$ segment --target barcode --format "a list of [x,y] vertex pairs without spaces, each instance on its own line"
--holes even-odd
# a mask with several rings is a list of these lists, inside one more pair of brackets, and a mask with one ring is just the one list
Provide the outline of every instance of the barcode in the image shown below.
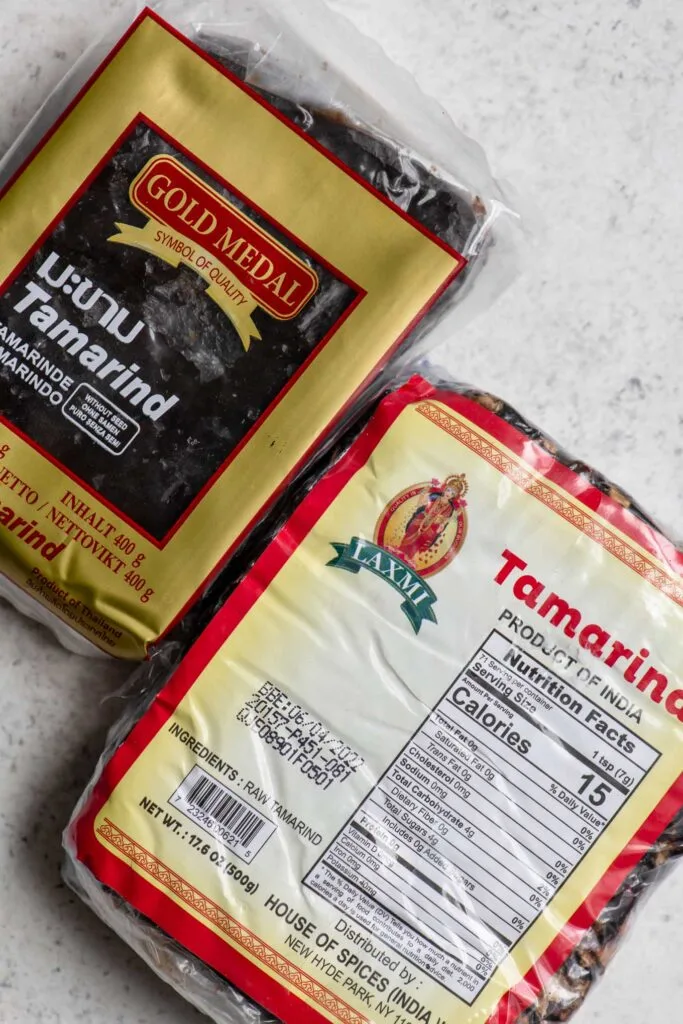
[[265,822],[238,798],[228,792],[216,782],[205,777],[199,780],[192,788],[187,798],[189,803],[195,805],[208,814],[216,821],[230,830],[230,832],[247,847],[264,827]]
[[226,847],[249,863],[276,830],[276,826],[266,817],[227,787],[198,766],[194,766],[170,799],[170,803]]

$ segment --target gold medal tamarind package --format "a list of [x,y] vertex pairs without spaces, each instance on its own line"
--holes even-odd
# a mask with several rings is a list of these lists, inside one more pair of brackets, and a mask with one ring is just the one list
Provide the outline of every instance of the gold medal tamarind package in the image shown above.
[[[6,161],[0,215],[0,590],[34,614],[47,615],[65,642],[137,659],[191,607],[226,558],[305,462],[307,455],[353,412],[383,366],[413,350],[429,324],[462,301],[482,268],[498,288],[509,264],[502,201],[481,153],[373,47],[378,101],[362,92],[368,46],[344,21],[312,5],[296,16],[240,1],[199,4],[163,3],[141,12],[88,79],[90,56],[69,80],[45,112]],[[396,121],[391,105],[403,108],[404,122]]]
[[548,1024],[569,1019],[605,967],[636,904],[683,848],[683,611],[683,556],[631,501],[583,463],[576,463],[504,403],[490,396],[416,377],[386,398],[348,452],[317,482],[178,665],[161,649],[143,669],[139,701],[112,734],[106,754],[65,835],[68,882],[164,977],[219,1024],[302,1024]]

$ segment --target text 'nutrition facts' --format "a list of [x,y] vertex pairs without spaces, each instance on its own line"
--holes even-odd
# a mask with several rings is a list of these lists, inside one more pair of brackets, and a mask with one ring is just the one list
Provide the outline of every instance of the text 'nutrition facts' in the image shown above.
[[493,631],[309,873],[305,884],[467,1003],[473,1002],[504,957],[536,919],[657,760],[659,753],[616,719],[499,632]]

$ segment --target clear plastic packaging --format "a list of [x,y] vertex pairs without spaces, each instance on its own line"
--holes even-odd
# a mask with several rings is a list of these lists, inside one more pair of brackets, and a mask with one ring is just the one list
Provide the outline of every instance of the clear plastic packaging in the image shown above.
[[219,1024],[345,1020],[447,1020],[453,1024],[551,1024],[571,1018],[609,962],[636,907],[683,851],[683,787],[680,773],[683,713],[679,643],[683,603],[683,555],[635,502],[585,463],[575,460],[500,399],[452,382],[415,377],[387,395],[344,452],[312,476],[285,510],[283,526],[251,567],[245,552],[241,582],[215,598],[212,619],[195,643],[162,646],[133,679],[128,711],[116,729],[65,834],[65,879],[163,978]]
[[138,659],[191,608],[242,539],[315,452],[331,442],[398,370],[425,350],[428,334],[446,317],[449,326],[490,303],[515,275],[521,234],[517,211],[491,175],[484,154],[380,47],[315,0],[277,4],[240,0],[162,1],[149,10],[130,3],[123,22],[79,61],[0,165],[0,225],[10,241],[0,263],[0,378],[8,388],[0,429],[5,484],[13,490],[0,530],[0,588],[11,601],[19,586],[35,605],[35,613],[79,649]]

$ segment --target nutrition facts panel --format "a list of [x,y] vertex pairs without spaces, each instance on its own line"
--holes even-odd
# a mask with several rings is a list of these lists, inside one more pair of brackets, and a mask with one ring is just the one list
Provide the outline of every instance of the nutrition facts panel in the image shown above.
[[498,631],[491,633],[312,869],[304,883],[464,1001],[472,1004],[499,964],[536,919],[655,764],[660,754],[615,717]]

